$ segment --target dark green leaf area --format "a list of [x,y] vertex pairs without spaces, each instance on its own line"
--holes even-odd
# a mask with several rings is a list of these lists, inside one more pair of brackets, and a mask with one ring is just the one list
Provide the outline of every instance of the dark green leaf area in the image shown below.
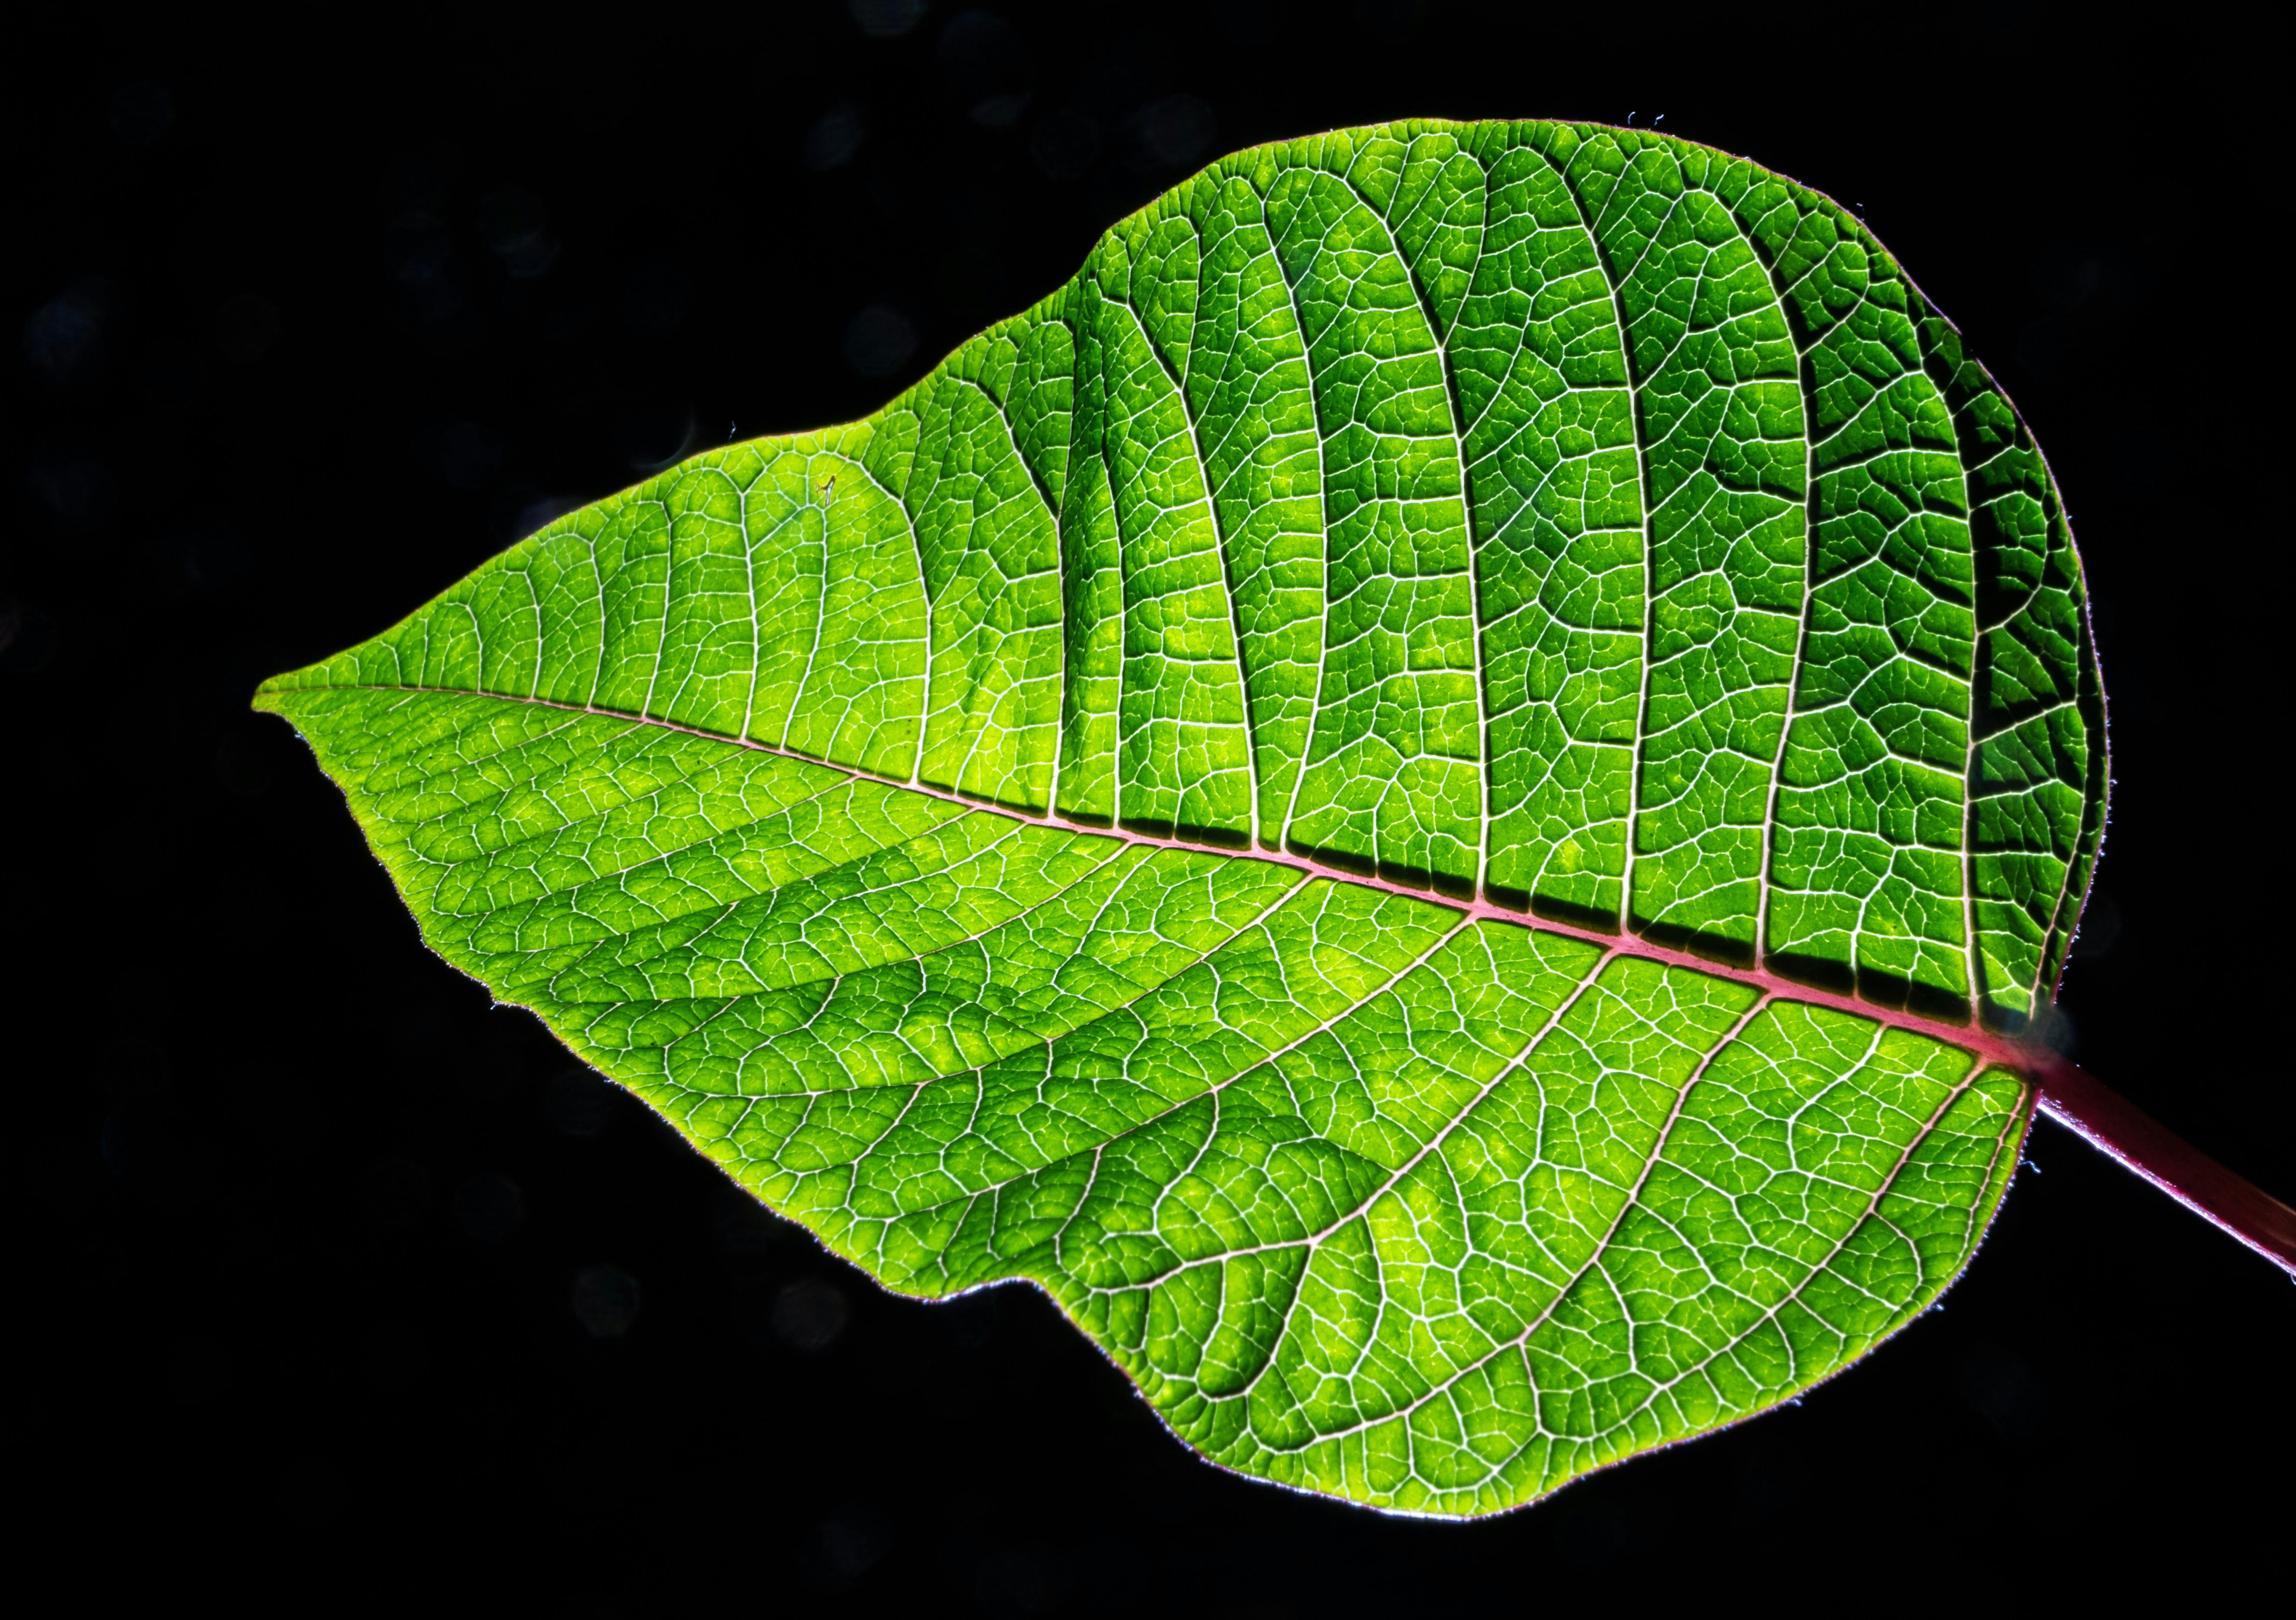
[[[2040,456],[2002,396],[1863,226],[1823,199],[1739,160],[1643,133],[1552,125],[1405,125],[1340,133],[1230,157],[1110,232],[1068,287],[972,342],[866,422],[718,450],[554,523],[376,639],[264,688],[336,778],[434,947],[646,1099],[745,1185],[890,1287],[934,1296],[1008,1278],[1043,1286],[1194,1447],[1230,1468],[1370,1503],[1456,1515],[1515,1506],[1595,1466],[1771,1406],[1847,1363],[1924,1308],[1968,1260],[2013,1167],[2030,1099],[1964,1026],[2016,1026],[2047,999],[2093,861],[2104,805],[2102,703],[2071,540]],[[1872,1017],[1798,988],[1862,997]]]

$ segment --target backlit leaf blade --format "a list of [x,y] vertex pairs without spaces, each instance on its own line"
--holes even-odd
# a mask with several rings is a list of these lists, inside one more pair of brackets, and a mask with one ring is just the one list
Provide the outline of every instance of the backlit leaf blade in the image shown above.
[[2103,826],[2104,736],[2075,556],[2045,466],[2006,403],[1871,237],[1832,204],[1738,160],[1643,133],[1546,125],[1408,125],[1326,136],[1231,157],[1113,230],[1061,293],[978,339],[866,423],[718,451],[551,525],[374,641],[264,687],[337,779],[434,947],[648,1101],[747,1186],[891,1287],[933,1296],[1011,1277],[1041,1284],[1206,1456],[1249,1473],[1382,1506],[1463,1515],[1518,1505],[1595,1466],[1771,1406],[1848,1362],[1924,1307],[1967,1261],[2013,1168],[2031,1101],[2000,1040],[2048,995]]

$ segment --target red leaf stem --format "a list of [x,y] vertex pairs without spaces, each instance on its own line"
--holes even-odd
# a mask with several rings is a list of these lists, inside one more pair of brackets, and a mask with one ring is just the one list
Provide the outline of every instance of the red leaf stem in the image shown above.
[[[1754,986],[1767,997],[1834,1008],[1975,1051],[1980,1057],[2021,1073],[2039,1088],[2038,1108],[2226,1233],[2296,1277],[2296,1212],[2183,1141],[2114,1092],[2047,1048],[1978,1025],[1937,1020],[1787,979],[1764,967],[1734,966],[1641,938],[1528,915],[1483,899],[1437,894],[1369,874],[1332,867],[1296,851],[1262,849],[1249,854],[1337,883],[1356,884],[1509,924],[1585,941],[1610,950]],[[639,713],[481,689],[355,683],[362,689],[490,698],[659,728],[840,772],[855,779],[882,782],[980,811],[1031,823],[1062,825],[1059,818],[976,799],[914,779],[903,781],[746,738],[717,733]],[[1248,851],[1124,828],[1076,826],[1074,830],[1138,844],[1240,857]]]
[[2296,1212],[2176,1136],[2112,1090],[2057,1054],[2027,1059],[2030,1072],[2040,1088],[2039,1109],[2224,1231],[2296,1278]]

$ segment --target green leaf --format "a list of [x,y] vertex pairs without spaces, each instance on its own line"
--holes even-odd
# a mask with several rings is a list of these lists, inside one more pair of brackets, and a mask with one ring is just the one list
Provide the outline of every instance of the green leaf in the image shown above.
[[744,1185],[890,1288],[933,1297],[1011,1278],[1042,1286],[1204,1456],[1243,1472],[1383,1507],[1464,1516],[1517,1506],[1593,1468],[1767,1409],[1832,1373],[1921,1312],[1965,1264],[2008,1183],[2033,1104],[2011,1036],[2049,997],[2097,848],[2106,781],[2101,697],[2073,547],[2044,462],[2005,400],[1885,251],[1835,204],[1740,160],[1649,133],[1552,124],[1407,124],[1326,135],[1228,157],[1109,233],[1067,287],[974,341],[866,422],[718,450],[550,525],[376,639],[261,689],[311,742],[436,949],[648,1102]]

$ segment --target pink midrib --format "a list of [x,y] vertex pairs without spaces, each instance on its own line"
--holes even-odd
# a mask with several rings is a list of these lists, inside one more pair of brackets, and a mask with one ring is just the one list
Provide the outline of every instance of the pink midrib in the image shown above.
[[1651,942],[1629,932],[1607,933],[1505,908],[1480,897],[1460,899],[1332,866],[1287,851],[1247,850],[1075,823],[1049,812],[1040,817],[912,780],[902,781],[762,743],[644,715],[528,695],[427,686],[340,683],[280,691],[357,690],[483,698],[648,726],[786,759],[1030,825],[1051,826],[1150,848],[1179,850],[1282,865],[1309,876],[1442,907],[1454,912],[1594,944],[1614,955],[1656,962],[1751,987],[1768,999],[1828,1007],[1965,1049],[2023,1078],[2037,1092],[2038,1107],[2196,1213],[2296,1277],[2296,1212],[2194,1148],[2052,1048],[1966,1023],[1948,1023],[1793,981],[1760,967],[1739,967]]

